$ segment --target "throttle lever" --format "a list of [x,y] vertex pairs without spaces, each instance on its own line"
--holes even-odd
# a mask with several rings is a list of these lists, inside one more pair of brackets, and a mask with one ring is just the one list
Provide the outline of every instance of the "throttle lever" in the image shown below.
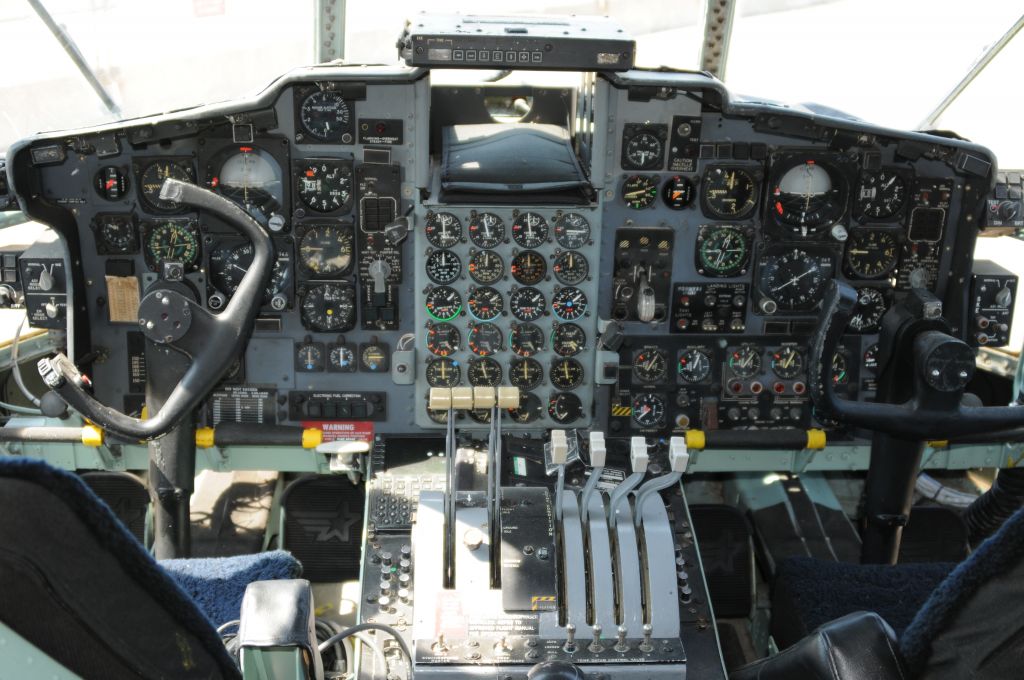
[[189,367],[158,411],[145,420],[131,417],[99,402],[86,391],[88,383],[70,360],[62,354],[40,360],[38,369],[47,386],[84,417],[113,434],[131,440],[151,440],[167,434],[186,416],[194,410],[225,374],[248,340],[272,272],[273,246],[270,238],[260,225],[238,205],[206,189],[173,179],[165,179],[160,194],[161,199],[199,209],[221,218],[253,243],[253,262],[227,305],[219,315],[213,315],[196,302],[169,287],[152,288],[141,301],[139,309],[142,330],[151,342],[172,347],[191,359]]

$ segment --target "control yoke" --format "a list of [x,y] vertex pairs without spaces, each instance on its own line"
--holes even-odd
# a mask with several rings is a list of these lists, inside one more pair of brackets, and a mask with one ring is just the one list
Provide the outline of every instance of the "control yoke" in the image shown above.
[[272,242],[261,226],[239,206],[207,189],[168,178],[161,188],[160,199],[196,208],[221,218],[253,243],[254,260],[221,314],[213,315],[179,289],[156,284],[143,297],[138,310],[139,324],[147,339],[159,345],[168,345],[191,359],[190,366],[158,412],[149,414],[148,420],[134,418],[98,402],[84,389],[90,384],[65,354],[39,360],[38,369],[47,386],[61,397],[73,409],[112,434],[134,440],[151,440],[168,433],[188,414],[193,411],[220,380],[243,349],[250,335],[271,275],[274,255]]
[[975,370],[975,351],[964,342],[940,330],[922,330],[913,339],[913,375],[912,396],[907,401],[897,404],[848,401],[837,396],[833,378],[832,363],[857,301],[857,292],[849,284],[832,280],[825,295],[818,326],[810,341],[809,389],[818,415],[844,423],[910,440],[942,440],[1024,426],[1024,408],[1008,406],[996,407],[972,407],[961,404],[963,393]]

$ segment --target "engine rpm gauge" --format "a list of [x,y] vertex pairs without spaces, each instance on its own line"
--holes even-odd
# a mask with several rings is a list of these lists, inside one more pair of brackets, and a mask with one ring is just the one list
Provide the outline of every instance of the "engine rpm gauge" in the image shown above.
[[849,235],[846,246],[846,267],[851,274],[859,278],[872,279],[881,278],[891,273],[897,264],[899,253],[899,245],[897,237],[893,231],[882,229],[854,229]]
[[471,255],[468,266],[470,277],[478,283],[486,285],[494,284],[503,278],[505,273],[505,267],[501,256],[491,250],[478,250]]
[[570,250],[562,253],[556,258],[552,266],[552,270],[559,282],[570,285],[574,285],[582,282],[589,276],[589,264],[586,258],[581,254]]
[[907,183],[900,174],[892,170],[865,171],[861,173],[856,199],[857,213],[862,216],[873,219],[888,219],[901,211],[905,203],[907,195]]
[[701,198],[703,211],[708,216],[726,219],[743,219],[749,216],[755,209],[758,197],[758,186],[751,171],[738,167],[714,166],[707,169],[703,179]]
[[546,301],[542,292],[535,287],[523,287],[515,290],[510,296],[510,310],[515,317],[522,321],[534,321],[542,317],[547,311]]
[[493,213],[486,212],[473,215],[468,227],[470,238],[475,245],[481,248],[493,248],[500,244],[505,238],[505,226],[503,220]]
[[516,243],[525,248],[536,248],[543,244],[548,238],[548,223],[540,214],[533,212],[525,212],[519,214],[513,222],[511,230],[513,239]]
[[697,272],[703,275],[727,277],[745,272],[751,249],[751,238],[749,232],[740,228],[729,226],[710,226],[701,228],[697,238],[696,259]]
[[304,99],[300,105],[299,116],[302,127],[310,134],[322,141],[343,141],[347,143],[351,141],[351,131],[352,114],[348,103],[340,93],[329,91],[315,91]]
[[521,284],[529,286],[535,285],[543,280],[547,272],[547,265],[544,257],[535,251],[527,250],[514,255],[510,265],[510,269],[514,279]]
[[428,213],[424,232],[429,242],[437,248],[450,248],[456,245],[462,238],[462,226],[460,221],[453,213],[444,212]]
[[584,369],[582,364],[575,358],[560,358],[552,362],[549,371],[549,378],[552,384],[559,389],[564,390],[572,390],[578,387],[583,383],[584,375]]
[[327,159],[308,161],[299,167],[296,176],[296,187],[298,195],[303,204],[314,211],[325,213],[347,210],[351,204],[352,194],[352,171],[351,162]]
[[657,178],[640,175],[629,176],[624,180],[621,193],[624,201],[630,208],[638,210],[650,207],[656,199],[659,191]]
[[459,292],[449,286],[439,286],[429,290],[426,295],[424,304],[431,317],[439,321],[450,321],[457,317],[462,310],[462,300]]
[[504,309],[504,303],[502,295],[498,290],[486,286],[482,286],[474,289],[470,292],[467,301],[468,310],[475,318],[481,321],[490,321],[500,316]]
[[584,292],[577,288],[569,286],[560,289],[554,293],[552,301],[552,307],[557,317],[562,320],[567,321],[574,321],[580,319],[587,312],[588,306],[588,301]]
[[426,365],[425,374],[427,382],[430,387],[454,387],[458,385],[461,379],[461,369],[459,363],[451,358],[444,357],[429,360]]
[[345,273],[351,265],[353,258],[353,234],[349,227],[336,224],[320,224],[310,226],[304,231],[299,241],[298,249],[299,259],[304,267],[318,276],[334,276]]
[[634,356],[632,365],[634,377],[641,383],[648,384],[660,382],[667,376],[667,359],[665,353],[658,349],[643,349]]
[[539,327],[532,323],[522,323],[513,325],[510,332],[510,349],[519,356],[528,357],[535,355],[544,349],[545,340],[543,332]]
[[559,245],[567,249],[578,249],[583,247],[590,241],[591,227],[585,217],[577,213],[566,213],[556,220],[554,231],[555,238]]
[[426,259],[425,270],[428,277],[434,282],[440,284],[446,284],[454,282],[462,273],[462,264],[460,258],[454,252],[442,249],[433,251]]
[[461,343],[461,335],[459,329],[448,323],[442,322],[428,324],[427,329],[427,348],[434,354],[439,356],[446,357],[458,351]]

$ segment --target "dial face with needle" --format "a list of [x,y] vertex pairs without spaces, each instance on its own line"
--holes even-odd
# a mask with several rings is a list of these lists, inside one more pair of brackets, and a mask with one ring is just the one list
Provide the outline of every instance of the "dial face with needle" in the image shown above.
[[437,248],[450,248],[454,246],[462,239],[462,226],[460,221],[453,213],[444,212],[432,213],[426,219],[425,234],[429,242]]
[[746,169],[735,167],[715,166],[708,168],[703,178],[701,199],[703,212],[710,217],[739,220],[748,217],[756,208],[758,196],[758,186],[752,173]]
[[624,182],[622,188],[622,197],[627,206],[635,210],[645,209],[651,206],[657,198],[659,190],[657,178],[640,175],[636,175],[627,178]]
[[501,382],[502,376],[502,370],[501,366],[495,359],[488,357],[482,357],[469,360],[467,374],[470,384],[474,386],[496,386]]
[[351,228],[337,224],[319,224],[308,227],[300,238],[298,248],[299,259],[304,267],[318,276],[332,277],[347,272],[353,260],[353,236]]
[[561,358],[554,361],[551,365],[549,375],[552,384],[559,389],[564,390],[571,390],[577,388],[582,384],[584,377],[584,369],[581,363],[577,360],[573,358]]
[[758,278],[760,292],[784,310],[811,309],[819,302],[825,286],[831,276],[832,264],[830,257],[826,255],[814,255],[807,251],[799,249],[791,250],[766,256],[762,262]]
[[537,360],[530,358],[518,358],[512,360],[509,364],[509,380],[512,385],[523,390],[529,390],[535,388],[540,385],[543,380],[543,369],[541,365]]
[[544,336],[543,332],[539,327],[532,323],[523,323],[513,325],[510,334],[510,349],[516,354],[523,357],[530,357],[542,351],[544,347]]
[[749,378],[758,374],[761,368],[761,356],[760,352],[756,347],[745,345],[734,350],[729,354],[728,361],[728,366],[737,377],[744,378]]
[[194,267],[198,261],[200,240],[197,228],[192,220],[164,220],[152,225],[147,225],[145,241],[145,255],[153,268],[157,269],[165,262],[181,262],[188,268]]
[[638,381],[645,384],[660,382],[667,376],[667,359],[665,353],[659,349],[648,348],[642,350],[636,354],[633,360],[633,373]]
[[772,355],[770,364],[773,371],[779,378],[786,379],[792,379],[799,375],[803,368],[803,357],[799,350],[791,346],[784,346],[775,351]]
[[572,323],[565,323],[556,325],[552,333],[552,348],[557,355],[564,356],[574,356],[583,351],[586,347],[586,332],[579,326]]
[[586,258],[581,254],[574,251],[566,251],[557,256],[553,264],[552,270],[559,282],[569,285],[575,285],[584,281],[589,276],[589,264]]
[[745,272],[751,249],[751,237],[748,231],[736,227],[726,226],[702,227],[698,235],[696,252],[698,273],[708,276],[731,276]]
[[461,377],[461,369],[458,362],[448,357],[430,359],[426,366],[425,375],[429,386],[434,387],[454,387],[459,384]]

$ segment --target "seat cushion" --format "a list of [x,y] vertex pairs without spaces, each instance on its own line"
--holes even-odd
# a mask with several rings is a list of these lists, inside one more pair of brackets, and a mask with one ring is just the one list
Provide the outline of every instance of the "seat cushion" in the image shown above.
[[164,560],[159,563],[177,583],[198,605],[215,626],[239,619],[241,605],[246,588],[251,583],[258,581],[293,579],[301,574],[301,564],[289,553],[282,550],[249,555],[221,558],[200,558]]
[[896,646],[895,635],[890,626],[874,613],[857,612],[828,623],[811,634],[778,654],[743,667],[730,674],[730,680],[905,680],[904,668]]
[[772,634],[780,650],[792,645],[823,624],[856,611],[870,611],[878,613],[899,635],[909,624],[933,590],[955,567],[953,563],[934,563],[890,565],[863,565],[817,560],[798,556],[780,562],[773,589]]

